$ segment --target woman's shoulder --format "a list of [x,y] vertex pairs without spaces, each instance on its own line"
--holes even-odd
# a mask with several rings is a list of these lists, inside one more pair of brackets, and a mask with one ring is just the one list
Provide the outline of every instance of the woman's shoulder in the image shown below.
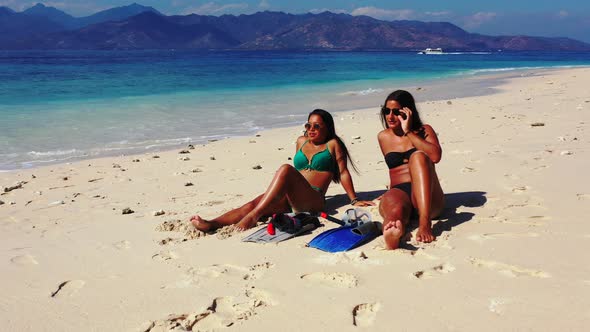
[[342,144],[344,143],[334,137],[326,142],[326,147],[330,153],[330,154],[334,155],[338,155],[342,153]]
[[382,129],[377,135],[378,140],[380,140],[387,137],[388,136],[392,134],[392,131],[389,129]]
[[336,138],[332,138],[326,142],[327,147],[332,151],[334,151],[334,149],[340,148],[340,143]]
[[307,140],[308,138],[306,136],[302,135],[297,138],[297,142],[303,142]]
[[386,135],[386,134],[391,132],[391,129],[387,128],[388,129],[384,129],[378,132],[378,137],[381,136]]

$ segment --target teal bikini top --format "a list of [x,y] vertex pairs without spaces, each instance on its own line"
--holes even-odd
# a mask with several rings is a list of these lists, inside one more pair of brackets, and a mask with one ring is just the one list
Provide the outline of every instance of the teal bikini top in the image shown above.
[[297,152],[293,159],[293,164],[295,168],[299,171],[304,170],[302,169],[321,171],[332,171],[333,167],[333,160],[329,150],[328,144],[326,142],[326,149],[316,153],[312,157],[310,162],[302,151],[303,146],[309,141],[308,139],[301,147]]

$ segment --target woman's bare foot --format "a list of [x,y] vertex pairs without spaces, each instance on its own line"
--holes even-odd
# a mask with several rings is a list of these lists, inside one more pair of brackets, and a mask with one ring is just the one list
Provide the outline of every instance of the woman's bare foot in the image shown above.
[[396,249],[399,247],[400,240],[404,233],[404,229],[403,224],[400,220],[396,220],[388,223],[384,226],[383,231],[383,235],[386,246],[386,248],[391,250]]
[[255,227],[259,218],[257,217],[252,213],[249,213],[236,224],[236,228],[242,231]]
[[205,232],[212,230],[213,226],[213,224],[197,215],[193,216],[192,216],[190,220],[194,227],[199,230]]
[[420,221],[418,230],[416,234],[416,240],[419,242],[429,243],[435,240],[435,236],[432,234],[432,230],[431,223],[430,221],[427,222],[421,222]]

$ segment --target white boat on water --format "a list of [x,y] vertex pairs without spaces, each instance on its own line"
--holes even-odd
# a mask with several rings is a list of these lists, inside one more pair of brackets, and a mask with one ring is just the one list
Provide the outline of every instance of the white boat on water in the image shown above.
[[443,52],[442,48],[426,48],[426,49],[419,51],[418,54],[443,54]]

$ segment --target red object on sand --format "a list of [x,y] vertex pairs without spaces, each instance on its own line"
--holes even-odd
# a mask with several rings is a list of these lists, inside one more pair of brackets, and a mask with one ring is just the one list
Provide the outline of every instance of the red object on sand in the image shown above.
[[323,212],[321,212],[320,215],[320,217],[325,218],[327,218],[327,213]]
[[272,223],[268,223],[267,228],[267,233],[270,235],[275,235],[275,231],[274,224]]

